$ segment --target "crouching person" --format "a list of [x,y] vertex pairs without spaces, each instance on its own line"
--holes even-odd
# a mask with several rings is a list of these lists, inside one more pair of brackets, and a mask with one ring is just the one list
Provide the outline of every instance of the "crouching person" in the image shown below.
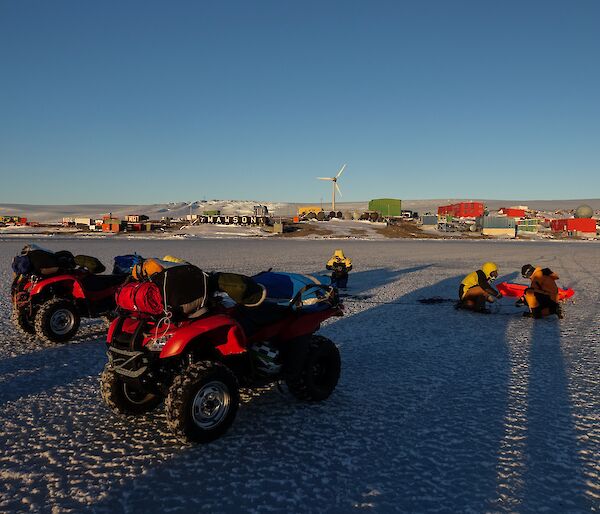
[[529,312],[523,315],[535,318],[540,318],[555,314],[560,318],[563,317],[561,308],[558,298],[559,290],[556,281],[560,277],[549,268],[543,268],[535,267],[530,264],[526,264],[522,268],[521,272],[523,277],[529,279],[531,283],[530,287],[526,289],[523,298],[519,301],[526,304],[529,308]]
[[347,288],[348,275],[352,268],[352,260],[346,257],[341,249],[337,249],[327,263],[326,268],[332,271],[331,280],[332,285],[339,288]]
[[498,276],[498,268],[496,264],[492,262],[486,262],[480,269],[471,273],[464,278],[459,287],[459,301],[456,307],[482,313],[489,313],[490,311],[487,307],[487,303],[493,303],[497,298],[501,298],[502,294],[494,288],[491,284]]

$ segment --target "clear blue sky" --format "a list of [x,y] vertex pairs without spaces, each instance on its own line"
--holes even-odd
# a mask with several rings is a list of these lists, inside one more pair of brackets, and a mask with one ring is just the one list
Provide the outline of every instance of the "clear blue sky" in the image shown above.
[[6,203],[144,203],[220,198],[295,201],[317,201],[330,195],[329,185],[313,177],[332,175],[345,161],[349,164],[340,184],[346,202],[385,196],[404,198],[592,198],[600,195],[600,2],[595,0],[555,1],[432,1],[159,1],[52,1],[2,0],[0,4],[0,201]]

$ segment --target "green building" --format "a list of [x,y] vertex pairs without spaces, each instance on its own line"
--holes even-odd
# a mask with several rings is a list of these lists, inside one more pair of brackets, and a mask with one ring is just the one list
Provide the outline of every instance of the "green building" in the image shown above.
[[400,217],[402,215],[401,208],[401,200],[397,199],[387,198],[380,199],[374,199],[369,201],[368,211],[376,211],[380,213],[383,217],[392,216],[396,216]]
[[539,219],[522,219],[518,221],[518,232],[538,232],[539,226]]

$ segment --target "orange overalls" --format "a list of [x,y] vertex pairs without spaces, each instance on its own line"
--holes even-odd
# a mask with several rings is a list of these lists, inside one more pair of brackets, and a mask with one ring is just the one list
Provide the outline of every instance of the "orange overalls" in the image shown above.
[[524,298],[534,317],[543,317],[557,313],[558,307],[558,287],[555,283],[559,276],[547,268],[544,269],[537,267],[530,278],[531,282],[531,286],[525,290]]

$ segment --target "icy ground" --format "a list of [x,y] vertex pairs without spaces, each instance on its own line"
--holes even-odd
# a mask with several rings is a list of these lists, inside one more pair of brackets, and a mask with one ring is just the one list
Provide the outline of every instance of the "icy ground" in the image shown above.
[[[350,512],[357,509],[376,512],[596,512],[600,510],[600,312],[599,308],[600,244],[480,241],[361,241],[217,240],[147,241],[62,239],[42,242],[46,246],[97,255],[107,263],[113,255],[135,250],[144,255],[176,254],[208,269],[237,271],[249,274],[268,268],[305,272],[319,270],[338,244],[354,259],[346,316],[323,326],[322,333],[339,344],[343,366],[340,384],[330,399],[320,404],[302,404],[272,388],[246,393],[236,421],[227,436],[209,445],[192,447],[179,445],[168,433],[161,410],[136,420],[115,417],[99,401],[98,375],[105,361],[102,326],[90,322],[78,342],[52,347],[17,335],[9,321],[10,260],[24,241],[0,240],[0,281],[4,293],[0,305],[0,512],[6,512]],[[576,288],[576,301],[565,306],[566,319],[526,320],[507,298],[494,315],[487,316],[455,311],[449,304],[421,305],[417,299],[436,296],[453,299],[462,276],[493,257],[505,278],[515,279],[517,269],[527,262],[551,267],[561,275],[561,285]]]

